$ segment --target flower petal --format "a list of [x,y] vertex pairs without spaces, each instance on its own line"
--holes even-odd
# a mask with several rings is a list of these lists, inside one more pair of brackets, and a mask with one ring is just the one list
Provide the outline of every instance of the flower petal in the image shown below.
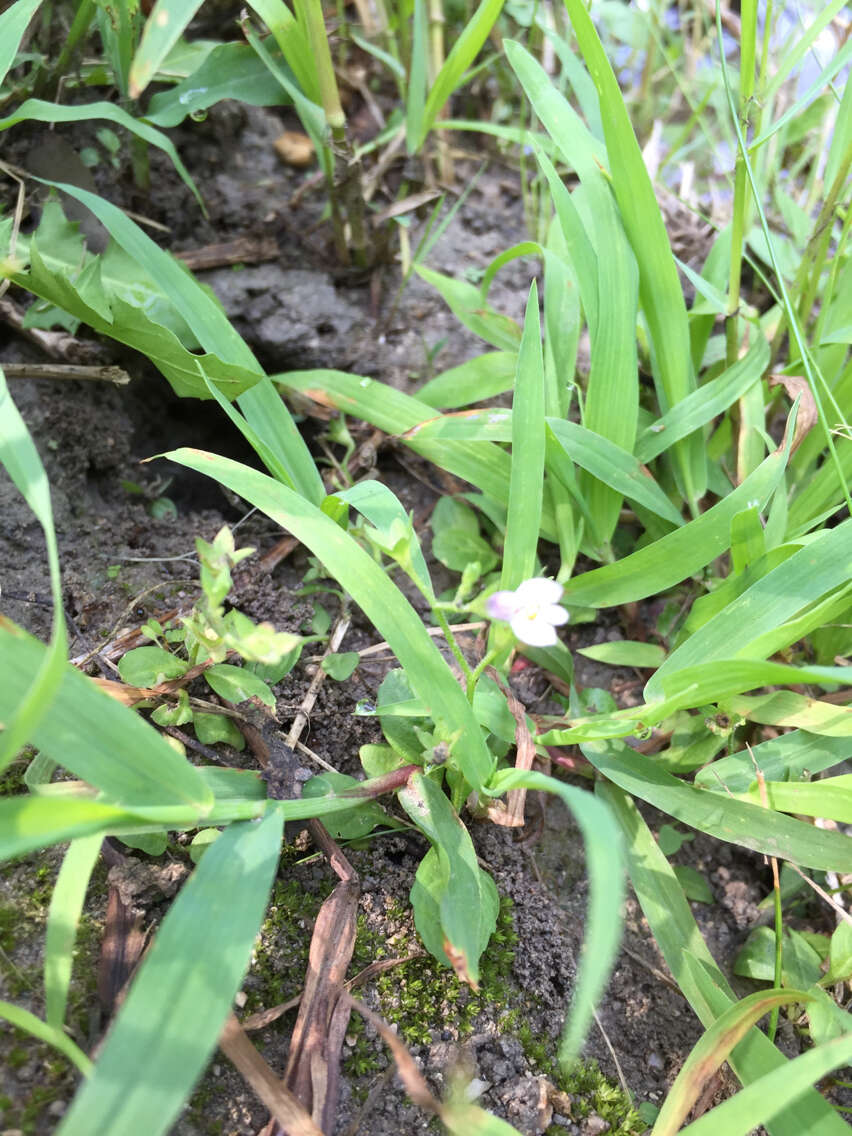
[[561,626],[568,622],[569,618],[569,613],[560,605],[554,604],[550,604],[543,607],[540,611],[541,618],[555,626]]
[[494,593],[486,599],[486,613],[490,618],[509,622],[519,609],[519,604],[516,593],[512,591],[505,590]]
[[550,579],[537,577],[525,581],[520,584],[515,593],[519,603],[525,605],[534,605],[538,607],[557,603],[563,592],[562,584]]
[[511,629],[518,640],[531,646],[538,647],[554,646],[558,640],[554,626],[541,618],[534,609],[527,608],[517,613],[510,621]]

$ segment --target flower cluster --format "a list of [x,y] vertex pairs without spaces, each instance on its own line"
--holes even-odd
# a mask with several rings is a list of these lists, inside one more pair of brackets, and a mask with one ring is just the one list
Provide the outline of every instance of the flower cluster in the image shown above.
[[555,581],[543,578],[533,578],[522,582],[515,591],[498,591],[486,599],[486,611],[490,618],[508,622],[516,638],[527,645],[538,647],[554,646],[557,642],[556,627],[568,622],[568,613],[558,602],[562,595],[563,587]]

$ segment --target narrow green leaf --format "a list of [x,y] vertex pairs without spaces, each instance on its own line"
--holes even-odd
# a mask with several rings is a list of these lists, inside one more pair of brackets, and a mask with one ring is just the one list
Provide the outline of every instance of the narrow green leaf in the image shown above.
[[77,1094],[58,1131],[63,1136],[111,1136],[118,1132],[142,1132],[154,1136],[168,1131],[216,1045],[222,1027],[249,964],[252,948],[265,910],[278,861],[283,831],[283,817],[274,810],[258,824],[233,824],[211,845],[166,915],[110,1031],[91,1077]]
[[454,409],[466,406],[472,403],[487,400],[512,389],[517,366],[517,353],[506,351],[495,351],[479,355],[467,362],[443,372],[427,382],[416,391],[416,398],[421,402],[436,409]]
[[[745,1136],[762,1123],[773,1134],[780,1130],[773,1123],[782,1111],[799,1104],[803,1095],[832,1070],[849,1063],[852,1058],[852,1036],[846,1035],[819,1046],[765,1075],[682,1130],[683,1136],[715,1136],[722,1131],[728,1136]],[[803,1110],[800,1114],[806,1125],[798,1131],[813,1136],[818,1133],[834,1134],[835,1126],[838,1135],[848,1128],[838,1114],[832,1114],[832,1127],[827,1118],[812,1116],[806,1120]]]
[[515,321],[494,311],[482,298],[479,290],[467,282],[444,275],[422,265],[414,265],[418,275],[437,290],[459,321],[471,331],[498,349],[513,352],[518,349],[522,333]]
[[417,141],[417,149],[421,146],[443,107],[459,85],[466,70],[477,56],[499,15],[503,5],[503,0],[481,0],[480,4],[468,20],[433,82],[424,108],[420,135]]
[[73,955],[79,921],[90,877],[100,851],[102,838],[97,834],[72,841],[63,859],[62,865],[52,893],[48,916],[44,953],[44,980],[47,1024],[61,1031],[64,1022],[71,976]]
[[465,776],[472,787],[480,788],[491,772],[493,761],[465,696],[413,608],[375,562],[348,534],[311,504],[267,476],[232,461],[197,450],[181,449],[164,456],[215,478],[245,498],[292,533],[328,566],[342,586],[359,604],[394,651],[408,675],[415,693],[430,707],[432,718],[451,736],[458,736],[456,754]]
[[769,500],[783,478],[791,436],[788,423],[787,441],[782,450],[769,455],[745,481],[717,504],[696,519],[622,560],[572,579],[566,589],[565,602],[585,607],[606,607],[631,602],[666,590],[698,571],[726,551],[730,543],[730,524],[733,517],[744,507],[754,502],[761,508]]
[[523,334],[519,350],[513,402],[512,425],[512,461],[501,582],[502,588],[512,590],[535,574],[536,550],[541,518],[545,431],[544,410],[544,369],[541,339],[537,285],[533,280],[527,300]]
[[163,61],[201,5],[202,0],[157,0],[149,14],[142,37],[131,64],[129,79],[129,93],[131,98],[137,99],[152,80]]
[[594,660],[615,666],[627,666],[643,668],[656,668],[665,660],[665,650],[657,644],[625,640],[619,640],[577,649],[578,653]]
[[18,52],[20,44],[33,16],[41,4],[41,0],[17,0],[0,15],[0,85],[4,80]]
[[779,737],[725,757],[698,771],[694,780],[696,786],[721,792],[735,794],[745,792],[756,779],[755,766],[762,771],[767,780],[799,780],[807,771],[816,774],[839,763],[848,757],[850,743],[844,738],[819,737],[801,730],[794,730]]
[[[60,684],[45,713],[26,738],[70,772],[109,795],[113,800],[131,804],[187,804],[203,810],[214,800],[196,770],[135,713],[97,689],[93,682],[67,663],[62,667]],[[42,664],[48,649],[35,639],[9,625],[0,625],[0,667],[5,679],[0,685],[0,721],[9,721],[16,707],[22,703]]]
[[564,1027],[558,1055],[560,1064],[567,1065],[577,1056],[593,1019],[595,1005],[601,996],[615,961],[621,936],[624,863],[623,843],[609,808],[589,793],[535,771],[508,769],[497,772],[488,788],[489,795],[497,796],[516,788],[543,790],[559,796],[572,813],[583,833],[590,889],[584,948],[570,1015]]
[[582,752],[598,771],[621,788],[683,822],[718,839],[808,867],[841,872],[852,869],[852,839],[839,832],[826,831],[770,810],[702,790],[685,784],[621,742],[610,740],[581,744]]
[[52,1046],[69,1059],[84,1076],[89,1076],[94,1066],[88,1057],[61,1029],[47,1024],[29,1011],[4,1001],[0,1001],[0,1016],[16,1028],[27,1032],[36,1039]]
[[[17,699],[2,712],[3,734],[0,740],[0,770],[4,769],[14,758],[24,743],[29,740],[40,719],[46,714],[62,679],[67,649],[67,643],[61,577],[48,480],[40,458],[27,428],[9,393],[4,373],[0,367],[0,461],[36,516],[44,532],[50,574],[53,609],[51,641],[36,670],[30,676],[30,686],[21,690]],[[15,659],[9,659],[9,664],[14,667]]]
[[675,1136],[688,1116],[708,1081],[726,1059],[732,1049],[758,1021],[775,1007],[796,1002],[807,1002],[811,1000],[807,992],[796,990],[772,990],[757,992],[742,999],[720,1016],[694,1046],[667,1095],[650,1136]]
[[[672,975],[704,1026],[708,1027],[736,1001],[730,987],[710,954],[672,869],[631,798],[613,785],[600,783],[596,791],[610,806],[625,835],[630,878],[640,904]],[[813,1089],[805,1089],[801,1099],[794,1102],[768,1126],[772,1136],[841,1136],[848,1129],[820,1094]],[[758,1029],[752,1029],[730,1054],[730,1064],[744,1085],[755,1081],[774,1069],[788,1070],[789,1065],[779,1050]]]
[[[184,184],[190,189],[203,210],[203,200],[195,183],[182,161],[171,140],[159,130],[130,115],[120,107],[105,101],[101,101],[73,106],[48,102],[38,99],[27,99],[10,115],[0,120],[0,133],[23,121],[32,121],[53,123],[82,122],[98,119],[109,121],[124,128],[149,145],[154,146],[166,153]],[[67,192],[68,186],[50,182]]]

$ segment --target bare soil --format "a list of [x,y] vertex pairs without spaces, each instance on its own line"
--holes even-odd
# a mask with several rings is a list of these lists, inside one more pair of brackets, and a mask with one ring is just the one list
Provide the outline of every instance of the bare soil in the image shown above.
[[[283,630],[299,630],[310,613],[310,602],[293,594],[309,564],[299,550],[271,574],[261,571],[258,560],[282,536],[271,522],[229,500],[213,483],[162,461],[140,466],[140,460],[179,444],[197,446],[257,464],[215,404],[178,400],[143,358],[105,348],[134,378],[129,387],[14,379],[9,388],[31,430],[50,477],[73,654],[81,655],[115,632],[195,597],[194,538],[211,539],[222,524],[238,525],[238,543],[257,548],[231,597],[232,605]],[[140,200],[125,178],[99,173],[102,192],[172,227],[167,242],[175,252],[241,236],[274,236],[280,258],[240,269],[220,268],[201,273],[269,371],[319,367],[347,369],[411,391],[430,374],[476,355],[482,346],[459,326],[437,295],[415,278],[391,312],[398,279],[393,268],[361,280],[332,266],[321,229],[308,233],[323,201],[318,190],[293,211],[287,203],[303,176],[281,166],[271,143],[289,122],[285,114],[225,105],[211,112],[206,123],[175,131],[181,153],[203,190],[210,215],[206,221],[167,165],[154,156],[155,191]],[[583,939],[586,892],[582,841],[561,804],[531,800],[529,829],[517,836],[492,826],[474,825],[477,847],[508,905],[491,985],[473,1014],[451,975],[417,959],[362,988],[364,1000],[386,1017],[402,1007],[399,1028],[438,1091],[462,1043],[485,1105],[526,1132],[604,1132],[595,1101],[576,1091],[573,1108],[546,1117],[539,1108],[540,1078],[549,1075]],[[633,897],[627,900],[625,944],[585,1053],[616,1083],[620,1072],[636,1102],[660,1102],[701,1030],[669,978]],[[300,990],[312,915],[333,881],[327,864],[287,853],[273,912],[264,927],[245,987],[249,1007],[263,1008]],[[38,971],[47,899],[60,856],[52,851],[0,868],[0,995],[37,1012],[42,1010]],[[417,950],[406,899],[422,849],[414,838],[393,834],[351,852],[362,886],[359,959]],[[728,969],[770,884],[759,859],[698,836],[676,858],[703,871],[716,902],[692,906],[719,964]],[[353,1026],[346,1043],[338,1134],[425,1133],[431,1122],[407,1101],[378,1039]],[[455,275],[484,268],[493,256],[525,236],[517,182],[494,161],[432,255],[429,265]],[[0,476],[0,612],[43,638],[50,632],[49,586],[42,533],[5,473]],[[52,1132],[75,1087],[68,1066],[15,1031],[0,1035],[0,1128]],[[357,772],[359,745],[379,739],[373,721],[351,716],[357,699],[374,696],[383,668],[364,664],[347,683],[324,682],[306,743],[341,772]],[[265,1111],[224,1056],[219,1053],[173,1131],[181,1135],[257,1133],[266,1121]],[[103,1033],[94,979],[105,901],[105,865],[93,878],[75,984],[71,1023],[86,1048]],[[379,453],[376,470],[423,523],[447,479],[389,445]],[[516,317],[522,310],[533,263],[523,260],[501,271],[491,296],[496,308]],[[307,659],[277,687],[279,724],[285,733],[310,679]],[[292,1012],[254,1036],[268,1062],[284,1069]],[[128,492],[122,482],[137,482],[154,497],[164,476],[177,516],[155,519],[145,497]],[[0,327],[2,361],[42,361],[35,347]],[[571,631],[571,646],[621,634],[611,620]],[[343,650],[375,642],[375,633],[357,612]],[[159,920],[169,900],[154,888],[142,900],[146,926]],[[577,676],[584,685],[611,685],[614,671],[584,663]],[[542,695],[533,677],[522,675],[526,700]],[[433,1019],[405,1021],[414,1003]],[[412,998],[406,991],[415,980],[428,994]],[[320,598],[336,616],[334,597]]]

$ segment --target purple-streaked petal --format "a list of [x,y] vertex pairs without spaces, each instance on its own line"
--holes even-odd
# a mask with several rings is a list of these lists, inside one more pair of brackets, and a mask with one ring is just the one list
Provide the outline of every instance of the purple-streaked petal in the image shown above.
[[511,629],[518,640],[531,646],[538,647],[544,647],[556,645],[557,637],[554,627],[528,608],[513,617],[510,622]]
[[519,606],[516,593],[512,591],[505,590],[494,593],[486,599],[486,613],[490,618],[509,622],[518,610]]
[[556,581],[544,578],[532,578],[521,583],[515,592],[518,602],[526,606],[535,606],[540,608],[544,606],[557,603],[563,592],[563,586]]
[[549,604],[541,609],[541,618],[555,626],[561,626],[568,622],[569,614],[562,606],[555,604]]

